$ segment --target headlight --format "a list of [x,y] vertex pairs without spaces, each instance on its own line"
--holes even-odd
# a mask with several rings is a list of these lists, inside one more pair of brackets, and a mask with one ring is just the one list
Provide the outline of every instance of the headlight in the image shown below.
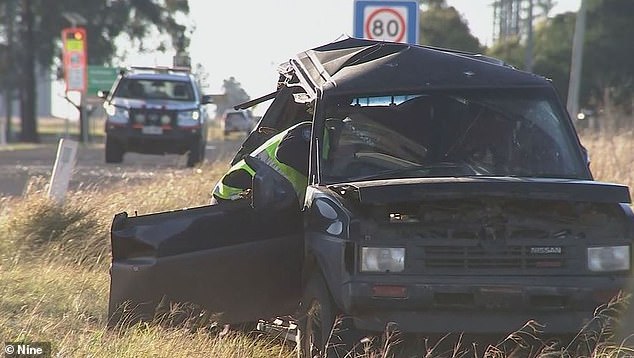
[[587,262],[589,270],[595,272],[625,271],[630,269],[630,247],[626,245],[624,246],[593,247],[587,249],[588,262]]
[[127,109],[114,106],[115,105],[107,105],[106,107],[105,105],[105,110],[108,116],[108,120],[112,122],[121,123],[127,123],[129,118],[129,113]]
[[405,248],[395,248],[373,247],[361,247],[361,269],[360,267],[361,272],[401,272],[404,270]]
[[194,126],[199,124],[200,115],[201,115],[199,110],[192,110],[188,111],[182,111],[178,112],[178,125],[181,126]]

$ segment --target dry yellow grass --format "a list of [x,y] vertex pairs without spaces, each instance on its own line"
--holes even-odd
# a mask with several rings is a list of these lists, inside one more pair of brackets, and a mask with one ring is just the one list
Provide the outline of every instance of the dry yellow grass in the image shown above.
[[596,133],[588,132],[581,135],[582,144],[588,149],[590,155],[591,163],[590,167],[594,175],[597,180],[612,182],[628,185],[630,188],[634,188],[634,130],[626,130],[615,133]]
[[[225,162],[198,168],[181,175],[166,173],[144,183],[122,183],[108,188],[92,187],[70,193],[64,206],[57,206],[44,198],[44,179],[34,181],[26,197],[18,199],[0,198],[0,336],[6,341],[51,341],[55,352],[64,357],[185,357],[196,356],[219,357],[292,357],[294,353],[291,348],[273,339],[235,333],[221,338],[204,329],[194,332],[184,328],[167,328],[160,325],[141,326],[122,332],[110,331],[105,328],[109,282],[109,227],[114,214],[121,211],[144,213],[207,204],[212,186],[226,167]],[[582,135],[582,141],[590,151],[592,158],[592,169],[598,180],[634,185],[634,178],[630,168],[634,161],[634,135],[631,131],[612,136]],[[620,352],[617,345],[601,344],[587,355],[595,357],[634,356],[633,352],[624,348]],[[463,357],[477,355],[464,353]]]
[[50,341],[55,352],[64,357],[186,357],[197,356],[220,357],[290,357],[293,350],[273,339],[262,339],[236,333],[222,338],[203,330],[193,333],[184,328],[167,328],[159,326],[142,326],[123,332],[113,332],[106,329],[106,316],[109,285],[109,227],[114,214],[121,211],[144,213],[203,205],[208,202],[211,188],[226,166],[224,162],[215,166],[209,165],[194,169],[181,176],[165,173],[150,181],[138,184],[122,183],[106,189],[91,187],[69,194],[63,207],[56,205],[44,197],[46,180],[42,178],[34,180],[26,197],[19,199],[0,198],[0,308],[0,336],[6,341]]

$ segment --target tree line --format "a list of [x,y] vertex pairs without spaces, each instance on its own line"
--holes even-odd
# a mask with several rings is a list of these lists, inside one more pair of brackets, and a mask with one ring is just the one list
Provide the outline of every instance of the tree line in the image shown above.
[[[137,50],[146,51],[186,50],[189,44],[188,25],[179,22],[189,11],[188,0],[1,0],[0,7],[0,91],[8,103],[14,96],[20,99],[20,141],[39,142],[36,113],[35,68],[50,69],[61,78],[61,48],[60,33],[62,28],[70,27],[75,20],[88,31],[89,65],[110,65],[117,55],[115,39],[126,35]],[[634,0],[586,0],[587,4],[587,21],[585,34],[580,98],[581,106],[598,108],[611,107],[631,115],[634,104],[634,61]],[[527,41],[522,36],[508,37],[499,40],[489,47],[485,47],[470,31],[468,25],[456,9],[447,5],[446,0],[420,0],[420,44],[486,54],[501,59],[518,68],[523,68],[526,59]],[[567,98],[573,36],[575,29],[576,12],[570,12],[551,17],[543,16],[535,24],[531,45],[532,61],[531,71],[551,79],[563,99]],[[553,0],[533,0],[538,10],[547,15],[553,4]],[[165,40],[150,48],[146,39],[155,38],[158,32]],[[224,84],[231,89],[236,87],[231,78]],[[491,11],[488,5],[482,11]],[[492,4],[503,0],[490,0]]]
[[[632,114],[634,103],[634,25],[634,0],[585,0],[587,9],[580,94],[580,106],[587,108],[611,108],[628,115]],[[420,43],[426,45],[458,49],[466,51],[483,53],[503,60],[516,68],[524,69],[527,46],[526,38],[520,36],[510,37],[496,41],[491,47],[485,47],[471,34],[467,24],[456,9],[447,5],[446,0],[422,0],[424,7],[420,15]],[[534,34],[532,46],[532,72],[551,79],[564,102],[568,94],[572,47],[577,12],[569,12],[550,17],[545,16],[534,23]],[[552,1],[532,0],[537,7],[543,6],[542,10],[548,12],[552,6]]]
[[[75,25],[85,27],[88,34],[87,45],[90,54],[88,60],[88,65],[110,65],[117,53],[114,40],[124,34],[137,49],[149,51],[153,50],[164,51],[168,48],[185,51],[189,43],[187,26],[177,20],[179,14],[188,14],[189,8],[187,0],[2,0],[0,4],[0,92],[4,95],[7,107],[7,117],[12,116],[10,104],[15,97],[19,98],[20,106],[20,141],[31,142],[38,142],[36,103],[36,69],[51,69],[61,78],[61,29]],[[146,40],[155,34],[161,34],[166,40],[149,48]]]

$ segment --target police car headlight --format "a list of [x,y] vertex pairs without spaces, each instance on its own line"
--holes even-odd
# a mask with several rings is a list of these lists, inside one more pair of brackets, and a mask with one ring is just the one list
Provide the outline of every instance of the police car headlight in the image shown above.
[[129,118],[129,112],[126,108],[117,107],[113,105],[106,105],[104,108],[108,116],[108,121],[114,122],[117,123],[127,123]]
[[178,112],[178,125],[183,126],[190,126],[197,125],[199,122],[201,114],[199,110],[191,110],[187,111],[182,111]]
[[621,246],[591,247],[587,249],[587,263],[589,271],[598,272],[626,271],[630,269],[630,246],[626,245]]
[[360,272],[401,272],[404,270],[405,254],[405,248],[373,247],[361,247],[360,258],[361,263]]

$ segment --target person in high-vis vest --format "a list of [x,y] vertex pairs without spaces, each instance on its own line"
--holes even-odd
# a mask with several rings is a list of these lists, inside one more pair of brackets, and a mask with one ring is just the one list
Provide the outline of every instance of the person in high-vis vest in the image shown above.
[[[253,151],[250,155],[259,159],[279,173],[291,183],[301,203],[304,198],[307,184],[309,148],[310,144],[311,122],[301,122],[275,135]],[[230,168],[228,172],[217,183],[212,193],[212,204],[242,199],[249,196],[255,171],[244,160],[240,160]]]

